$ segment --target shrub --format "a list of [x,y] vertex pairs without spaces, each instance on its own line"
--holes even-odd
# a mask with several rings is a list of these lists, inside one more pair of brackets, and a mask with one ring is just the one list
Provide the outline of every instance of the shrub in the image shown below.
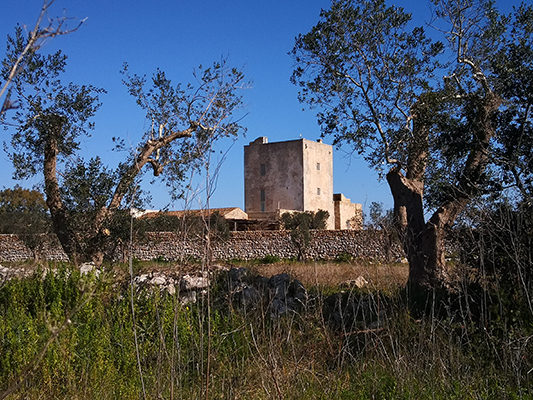
[[280,262],[280,257],[276,255],[271,255],[269,254],[267,255],[261,259],[261,262],[264,264],[271,264]]
[[340,263],[349,263],[353,262],[353,257],[350,253],[344,252],[337,254],[337,256],[335,258],[335,262]]

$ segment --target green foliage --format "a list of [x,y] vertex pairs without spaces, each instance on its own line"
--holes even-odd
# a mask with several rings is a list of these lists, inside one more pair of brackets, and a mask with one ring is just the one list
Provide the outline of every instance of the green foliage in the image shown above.
[[224,217],[217,211],[210,213],[209,217],[203,216],[204,211],[186,211],[177,215],[172,215],[172,213],[161,212],[156,214],[136,219],[134,226],[142,232],[176,232],[191,238],[205,238],[209,233],[211,240],[219,240],[223,241],[228,239],[230,234],[228,223]]
[[154,216],[145,216],[135,219],[135,227],[142,227],[142,230],[148,232],[172,232],[181,231],[183,224],[183,220],[177,216],[169,215],[164,212],[161,212]]
[[[103,165],[100,158],[96,157],[85,163],[81,160],[76,160],[68,164],[62,180],[61,188],[63,203],[71,213],[82,214],[86,214],[89,221],[94,219],[96,212],[108,204],[112,196],[114,187],[116,184],[116,173]],[[87,222],[82,223],[80,220],[79,224],[86,227]]]
[[[144,204],[138,185],[145,172],[145,166],[151,166],[154,177],[163,177],[176,198],[182,195],[186,170],[207,168],[214,142],[222,138],[235,138],[243,129],[234,115],[243,104],[238,91],[245,84],[242,72],[228,66],[226,60],[216,62],[209,68],[200,67],[194,74],[195,84],[173,86],[163,71],[157,71],[148,84],[145,76],[130,75],[126,63],[123,70],[124,83],[128,91],[146,114],[151,129],[143,134],[136,148],[125,148],[120,138],[113,138],[117,150],[125,150],[129,155],[113,170],[103,165],[98,157],[85,161],[78,156],[81,141],[95,125],[90,121],[100,106],[99,95],[106,91],[89,85],[63,84],[59,78],[66,65],[66,57],[59,51],[51,56],[37,53],[37,47],[27,46],[33,40],[18,26],[13,37],[8,37],[7,57],[3,60],[1,75],[5,80],[21,54],[25,57],[13,79],[9,96],[19,107],[10,124],[15,127],[6,148],[15,169],[15,178],[24,179],[40,173],[44,174],[44,187],[54,230],[66,253],[75,264],[87,260],[101,263],[109,248],[111,253],[130,235],[123,210]],[[218,232],[223,232],[219,217],[215,217],[207,223],[219,226]],[[3,113],[0,123],[6,123]]]
[[[442,43],[434,42],[427,37],[423,28],[407,29],[412,16],[399,7],[393,6],[387,7],[384,0],[356,1],[339,0],[332,3],[331,9],[321,11],[319,23],[308,33],[298,36],[291,54],[297,64],[291,79],[300,89],[299,99],[318,109],[318,120],[324,134],[333,134],[335,143],[347,142],[373,166],[381,172],[380,164],[388,162],[392,157],[405,161],[407,156],[401,152],[406,148],[401,143],[408,139],[403,110],[412,106],[421,92],[426,91],[439,64],[435,58],[443,49]],[[377,112],[380,120],[376,122]]]
[[372,202],[369,209],[369,220],[365,224],[367,228],[374,229],[380,229],[388,232],[394,230],[394,218],[392,210],[384,210],[383,203],[379,202]]
[[[475,207],[469,209],[462,224],[455,230],[455,239],[459,244],[459,260],[466,270],[461,272],[464,280],[469,283],[467,287],[471,296],[480,299],[486,297],[486,323],[495,329],[510,333],[516,330],[525,330],[533,316],[533,305],[531,296],[533,289],[533,206],[527,202],[514,205],[506,200],[486,209]],[[504,314],[499,314],[501,309],[507,310]],[[533,329],[531,325],[528,329]]]
[[[387,6],[384,0],[338,0],[321,12],[319,22],[307,33],[298,36],[291,54],[297,64],[291,79],[300,88],[299,99],[317,110],[317,117],[324,135],[333,135],[335,143],[345,143],[361,154],[381,175],[385,164],[396,165],[411,175],[422,171],[428,208],[436,208],[455,195],[453,185],[464,171],[468,156],[475,147],[475,118],[491,101],[502,101],[502,105],[491,119],[495,129],[490,151],[495,166],[493,184],[499,191],[510,186],[531,192],[532,150],[531,111],[532,101],[531,85],[533,66],[533,7],[522,3],[511,15],[499,15],[495,2],[483,1],[466,3],[460,6],[455,1],[435,1],[435,34],[429,36],[422,27],[412,27],[410,10],[395,6]],[[423,125],[427,116],[431,120],[422,136],[418,136],[416,118]],[[479,196],[490,186],[487,176],[480,176]],[[483,96],[483,91],[496,93],[496,100]],[[425,110],[417,108],[423,102]]]
[[340,263],[349,263],[353,262],[354,258],[352,254],[345,252],[344,252],[337,254],[337,256],[335,258],[335,262]]
[[304,259],[306,250],[310,243],[311,239],[310,230],[315,229],[325,229],[327,221],[329,217],[329,212],[322,210],[320,210],[315,213],[310,211],[303,212],[285,213],[281,215],[281,222],[284,229],[290,231],[291,240],[298,252],[298,260],[300,261]]
[[280,258],[279,256],[273,255],[268,254],[261,259],[261,262],[264,264],[271,264],[280,262]]
[[[242,106],[242,99],[238,91],[242,85],[246,86],[243,73],[237,69],[228,66],[226,59],[207,68],[200,66],[194,74],[196,84],[174,85],[164,72],[158,69],[149,79],[144,75],[130,74],[129,66],[125,63],[121,72],[124,77],[123,82],[131,96],[146,114],[150,129],[143,134],[143,142],[158,141],[164,144],[150,158],[149,162],[155,176],[159,176],[166,181],[174,197],[181,197],[184,189],[182,185],[187,170],[204,168],[211,152],[213,143],[222,138],[236,138],[244,129],[234,116]],[[117,139],[118,149],[126,150],[121,141]],[[162,175],[164,169],[167,173]]]
[[0,192],[0,233],[9,234],[17,234],[34,254],[34,258],[38,258],[43,247],[47,243],[49,238],[47,234],[51,233],[52,228],[45,201],[41,192],[37,190],[24,189],[17,185],[12,189],[5,189]]
[[30,212],[41,213],[45,213],[47,209],[46,203],[41,192],[36,190],[25,189],[17,185],[12,189],[8,188],[0,191],[0,213],[25,213]]
[[[495,2],[486,0],[461,2],[450,0],[434,1],[433,35],[426,34],[424,27],[413,27],[410,14],[400,7],[387,5],[384,0],[334,0],[330,8],[322,11],[318,23],[307,33],[298,36],[291,54],[296,63],[291,80],[300,88],[299,98],[316,111],[323,135],[333,135],[335,144],[347,144],[360,154],[382,177],[386,175],[395,203],[396,221],[410,265],[409,284],[414,287],[448,285],[443,259],[445,230],[453,226],[458,215],[470,201],[499,195],[517,196],[525,202],[532,200],[533,134],[531,122],[532,93],[530,84],[533,64],[533,6],[523,4],[508,15],[500,15]],[[428,210],[433,213],[426,219]]]
[[50,224],[47,212],[47,207],[42,193],[37,190],[24,189],[17,185],[12,189],[5,189],[0,192],[0,233],[4,233],[19,234],[23,235],[31,233],[37,234],[49,232]]
[[[13,80],[13,97],[20,107],[13,117],[16,130],[11,139],[11,148],[8,153],[15,168],[15,178],[22,179],[33,176],[42,170],[46,140],[52,139],[57,142],[58,157],[64,162],[79,149],[80,140],[94,125],[88,121],[100,107],[98,95],[105,92],[92,86],[81,86],[73,84],[63,85],[58,77],[65,70],[66,56],[59,51],[52,55],[41,55],[33,49],[25,55],[24,66]],[[5,79],[8,65],[12,65],[30,38],[25,36],[21,27],[17,27],[13,37],[8,36],[6,57],[3,62],[2,75]]]
[[[89,291],[96,290],[72,318],[72,322],[49,347],[43,359],[12,398],[137,398],[142,391],[133,332],[136,327],[140,364],[147,397],[199,398],[205,395],[205,382],[209,381],[212,396],[263,398],[275,393],[294,399],[338,398],[373,399],[404,399],[523,398],[531,398],[531,382],[527,372],[532,368],[530,334],[525,325],[515,326],[511,333],[486,327],[474,314],[466,315],[456,313],[454,304],[441,315],[436,309],[435,320],[426,314],[415,320],[405,304],[395,295],[384,295],[376,291],[352,291],[341,294],[342,302],[328,301],[319,288],[311,289],[309,306],[302,315],[291,314],[274,321],[262,309],[255,313],[245,313],[231,307],[226,296],[228,288],[223,280],[206,296],[194,304],[181,304],[178,298],[163,291],[134,287],[133,299],[127,282],[112,282],[106,273],[99,278],[83,276],[66,264],[56,266],[56,272],[38,273],[28,279],[8,281],[0,290],[0,394],[52,335],[50,328],[61,324],[67,314],[78,307]],[[343,308],[344,324],[334,328],[322,312],[323,303]],[[504,316],[507,311],[493,308],[494,315]],[[464,297],[470,308],[474,305],[473,298]],[[374,329],[367,326],[379,320],[381,325]],[[135,326],[132,317],[132,300],[135,313]]]
[[505,100],[498,117],[497,124],[498,128],[493,149],[493,161],[499,168],[492,182],[497,192],[501,192],[505,188],[510,186],[516,188],[523,201],[533,200],[533,129],[530,110],[533,105],[533,89],[530,83],[533,78],[533,9],[523,4],[516,11],[514,18],[510,18],[509,29],[511,33],[511,39],[491,59],[490,65],[498,91]]
[[[60,182],[60,190],[63,206],[69,217],[69,223],[76,230],[76,245],[80,253],[88,255],[93,247],[104,250],[106,260],[113,260],[117,249],[125,247],[133,232],[133,240],[143,236],[144,232],[137,227],[131,232],[132,217],[129,212],[130,208],[140,208],[149,201],[149,196],[135,184],[131,184],[128,188],[125,197],[119,207],[111,213],[105,213],[105,219],[101,217],[102,209],[106,208],[111,202],[120,178],[119,170],[114,171],[103,165],[99,157],[95,157],[86,162],[80,159],[68,162]],[[99,223],[95,224],[98,219]]]

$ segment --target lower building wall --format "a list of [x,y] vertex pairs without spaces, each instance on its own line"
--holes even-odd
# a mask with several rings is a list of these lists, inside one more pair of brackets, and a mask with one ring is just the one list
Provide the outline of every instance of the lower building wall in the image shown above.
[[[309,259],[318,259],[331,260],[344,253],[349,254],[358,259],[373,260],[395,260],[404,256],[398,244],[389,247],[386,236],[378,231],[349,231],[316,230],[312,232],[312,239],[306,254]],[[232,232],[229,240],[212,243],[212,258],[216,260],[225,260],[238,259],[245,260],[262,258],[269,254],[288,259],[297,256],[297,251],[291,243],[290,233],[283,231],[249,231],[247,232]],[[198,239],[183,239],[178,234],[170,232],[150,233],[144,241],[134,244],[133,256],[140,260],[152,260],[160,257],[170,261],[176,261],[189,258],[199,259],[203,257],[204,242]],[[6,262],[19,261],[34,258],[34,253],[25,246],[23,241],[15,235],[0,235],[0,262]],[[59,260],[66,261],[67,257],[62,251],[57,240],[50,240],[48,245],[39,251],[39,257],[51,260]]]
[[335,229],[354,229],[359,230],[363,229],[363,216],[362,205],[357,203],[352,203],[350,199],[341,194],[335,194],[333,197],[334,211]]

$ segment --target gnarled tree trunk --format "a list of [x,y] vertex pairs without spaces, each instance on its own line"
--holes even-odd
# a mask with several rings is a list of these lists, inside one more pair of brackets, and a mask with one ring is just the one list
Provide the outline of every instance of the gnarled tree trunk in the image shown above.
[[[93,262],[99,266],[104,260],[105,250],[108,240],[105,230],[105,223],[113,218],[113,213],[117,212],[123,199],[137,175],[146,164],[151,164],[154,168],[154,174],[161,171],[164,167],[159,165],[152,159],[152,155],[158,150],[168,145],[174,140],[190,137],[199,125],[192,122],[189,128],[178,132],[174,132],[167,136],[159,139],[147,141],[136,158],[122,176],[116,187],[113,197],[110,201],[108,207],[103,207],[99,209],[86,232],[77,232],[62,201],[57,174],[57,157],[59,152],[57,138],[61,136],[65,124],[64,117],[57,115],[41,116],[41,134],[44,138],[44,173],[46,200],[50,212],[53,228],[63,249],[72,263]],[[79,239],[82,234],[86,240]]]
[[444,236],[445,232],[442,226],[436,226],[429,222],[425,223],[423,203],[423,182],[408,179],[396,168],[387,173],[387,178],[394,200],[394,211],[396,222],[407,258],[409,262],[409,286],[415,288],[424,288],[439,287],[448,284],[448,277],[446,270],[444,253],[445,249]]
[[430,122],[426,117],[431,114],[418,107],[413,110],[413,126],[414,138],[410,145],[409,154],[405,176],[401,171],[400,165],[395,167],[387,174],[387,180],[393,196],[396,222],[410,266],[408,285],[412,290],[443,289],[450,289],[450,279],[446,266],[446,233],[453,225],[457,217],[476,193],[488,163],[490,141],[494,134],[492,119],[500,104],[500,99],[494,92],[488,91],[482,99],[478,97],[469,99],[475,109],[475,116],[471,122],[472,130],[472,144],[462,172],[457,182],[450,190],[442,203],[427,222],[425,221],[423,201],[424,191],[424,174],[426,165],[427,131]]
[[79,258],[80,249],[74,234],[71,228],[67,213],[61,198],[57,176],[57,165],[58,145],[57,138],[62,132],[64,124],[64,118],[58,115],[41,116],[41,134],[45,137],[44,144],[44,161],[43,165],[45,186],[46,202],[49,209],[53,228],[56,235],[63,249],[72,262],[76,264],[80,261]]

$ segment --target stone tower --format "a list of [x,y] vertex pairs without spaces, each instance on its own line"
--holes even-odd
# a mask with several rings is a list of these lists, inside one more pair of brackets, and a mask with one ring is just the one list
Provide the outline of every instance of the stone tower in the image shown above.
[[328,229],[335,229],[334,219],[335,215],[333,199],[333,163],[332,146],[322,143],[322,140],[314,141],[303,139],[281,142],[268,143],[267,137],[260,137],[244,147],[245,192],[245,210],[251,219],[275,219],[282,213],[288,211],[317,211],[321,209],[329,212]]

